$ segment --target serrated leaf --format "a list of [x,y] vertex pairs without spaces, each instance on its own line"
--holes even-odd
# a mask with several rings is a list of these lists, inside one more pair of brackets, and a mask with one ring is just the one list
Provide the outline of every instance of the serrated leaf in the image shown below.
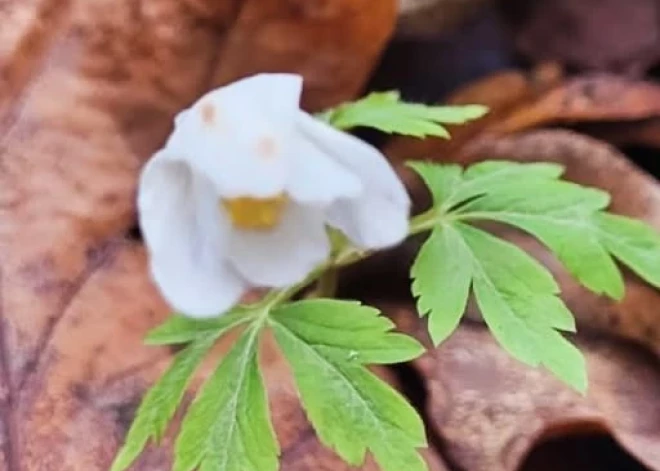
[[594,222],[597,228],[600,239],[607,249],[618,259],[629,267],[646,281],[656,287],[660,288],[660,235],[656,230],[640,221],[611,214],[601,213],[594,216]]
[[375,92],[355,102],[347,103],[325,113],[323,118],[334,126],[340,129],[351,129],[357,127],[371,127],[387,133],[394,133],[418,137],[434,136],[438,137],[449,138],[449,133],[441,124],[461,124],[481,117],[488,111],[485,107],[478,105],[452,106],[436,106],[403,102],[398,91]]
[[[346,462],[357,466],[363,462],[366,452],[370,450],[383,471],[425,471],[426,466],[416,449],[426,445],[423,423],[415,411],[397,392],[366,369],[360,358],[382,358],[380,353],[373,355],[373,345],[379,345],[388,335],[389,323],[378,321],[373,309],[349,302],[322,300],[294,304],[282,307],[272,314],[270,321],[278,344],[293,369],[295,380],[306,412],[321,441],[334,449]],[[420,351],[411,341],[400,358],[409,358],[413,350]],[[297,322],[300,314],[314,311],[301,323]],[[341,315],[341,322],[333,322],[329,329],[327,321]]]
[[[276,310],[271,314],[281,323],[310,345],[322,345],[345,352],[351,361],[363,364],[391,364],[409,361],[421,355],[424,351],[423,346],[411,337],[391,331],[395,326],[390,320],[380,314],[377,309],[356,302],[325,299],[316,299],[293,303]],[[346,329],[350,324],[350,330]]]
[[440,165],[429,162],[415,161],[417,162],[408,162],[407,165],[418,173],[424,181],[430,192],[433,197],[434,204],[441,207],[450,197],[455,192],[457,187],[463,183],[463,169],[458,165]]
[[167,345],[187,343],[211,333],[223,333],[250,320],[259,312],[249,307],[243,307],[239,306],[231,312],[219,317],[208,319],[196,319],[180,315],[174,315],[167,319],[164,323],[150,331],[145,339],[145,343],[149,345]]
[[198,468],[202,471],[277,471],[279,448],[269,418],[266,395],[257,360],[258,327],[250,326],[241,336],[204,386],[191,406],[183,422],[175,446],[174,471],[191,471]]
[[583,285],[598,294],[604,293],[615,299],[619,299],[623,296],[624,286],[622,277],[611,256],[603,245],[593,224],[592,215],[607,206],[610,198],[606,193],[567,182],[557,181],[531,182],[524,180],[494,190],[458,209],[463,219],[487,219],[511,224],[532,234],[547,246]]
[[441,165],[423,162],[412,162],[408,165],[415,170],[423,179],[429,188],[434,198],[434,203],[436,207],[447,210],[473,198],[483,195],[495,190],[521,182],[534,183],[540,181],[557,179],[563,173],[563,167],[555,164],[541,163],[531,163],[525,164],[502,161],[488,161],[473,165],[464,172],[461,168],[455,165]]
[[[572,361],[577,351],[566,347],[566,340],[552,327],[556,325],[566,326],[565,309],[557,309],[557,303],[562,303],[556,295],[559,289],[547,269],[516,246],[482,231],[460,223],[455,223],[456,228],[471,251],[473,271],[473,284],[476,301],[487,324],[500,344],[516,358],[532,366],[543,365],[550,369],[556,376],[580,391],[586,391],[586,376],[583,359],[576,363]],[[543,309],[547,302],[549,309]],[[557,318],[547,318],[553,315]]]
[[413,295],[418,298],[417,304],[419,315],[429,314],[428,326],[430,335],[435,346],[447,338],[457,327],[467,305],[472,276],[472,266],[470,262],[470,255],[461,237],[454,228],[448,225],[436,227],[422,247],[411,269]]
[[207,334],[203,337],[198,337],[196,341],[177,354],[173,362],[165,373],[151,388],[144,397],[137,411],[129,431],[125,439],[125,443],[120,450],[111,467],[111,471],[121,471],[126,469],[137,457],[150,439],[160,440],[166,431],[167,427],[175,412],[196,369],[217,338],[217,334]]

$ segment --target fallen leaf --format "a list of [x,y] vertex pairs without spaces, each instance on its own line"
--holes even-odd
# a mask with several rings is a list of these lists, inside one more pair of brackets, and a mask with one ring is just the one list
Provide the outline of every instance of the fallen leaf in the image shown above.
[[360,92],[394,27],[397,11],[395,0],[245,0],[233,27],[219,53],[220,68],[213,79],[219,83],[227,83],[258,71],[298,71],[306,77],[303,105],[314,110],[326,108],[353,97]]
[[488,133],[509,133],[555,123],[570,123],[590,121],[617,121],[640,120],[660,115],[660,86],[651,82],[633,80],[611,75],[596,75],[576,78],[568,81],[556,88],[549,91],[532,103],[520,107],[507,116],[502,118],[489,127]]
[[[0,470],[83,471],[107,470],[124,435],[141,396],[170,360],[168,349],[144,347],[142,336],[168,315],[168,310],[147,275],[145,248],[134,237],[134,200],[136,179],[142,162],[164,141],[175,113],[237,70],[238,64],[217,59],[243,46],[238,31],[256,2],[241,2],[213,0],[94,0],[13,0],[0,3],[0,66],[0,350]],[[286,41],[278,44],[290,60],[272,65],[304,74],[314,84],[307,103],[311,108],[354,93],[369,71],[368,57],[357,52],[347,60],[343,54],[366,41],[368,54],[376,54],[392,25],[385,14],[374,21],[370,3],[336,0],[304,2],[278,2],[281,11],[300,19],[307,30],[318,25],[323,32],[322,42],[306,41],[304,50],[295,49]],[[301,435],[289,435],[283,469],[338,469],[306,428]],[[292,427],[302,417],[291,395],[275,395],[274,411],[290,410],[290,418],[277,415],[277,428]],[[163,448],[149,450],[132,469],[155,471],[169,468],[169,453]],[[255,62],[240,69],[245,74],[261,71],[266,64]],[[282,25],[274,16],[272,27],[261,17],[260,28],[281,31]],[[338,27],[339,21],[350,25],[346,31]],[[280,410],[285,400],[292,404]]]
[[450,33],[472,17],[483,6],[489,4],[492,0],[400,0],[398,24],[397,28],[399,36],[410,37],[424,37]]
[[[485,327],[475,323],[465,323],[447,341],[415,363],[428,387],[428,416],[445,447],[447,459],[462,469],[473,471],[514,471],[518,469],[531,449],[542,439],[594,431],[609,432],[634,456],[652,470],[660,470],[660,410],[655,406],[660,392],[660,375],[656,360],[638,349],[624,343],[593,337],[579,336],[575,342],[586,355],[590,382],[588,395],[584,397],[569,389],[543,370],[530,368],[515,360],[499,346]],[[405,306],[390,311],[404,329],[425,337],[424,329],[415,313]]]
[[414,159],[438,158],[449,160],[466,144],[482,136],[495,135],[504,135],[531,129],[554,125],[571,125],[615,122],[619,123],[636,122],[660,117],[660,85],[650,82],[603,74],[578,77],[562,81],[560,71],[555,64],[550,63],[536,69],[530,77],[525,77],[521,72],[512,71],[496,74],[456,92],[447,102],[454,104],[480,103],[490,107],[490,112],[486,117],[463,126],[451,129],[452,139],[448,141],[433,139],[420,141],[402,137],[394,139],[387,145],[386,152],[395,162]]
[[520,50],[529,60],[556,60],[579,71],[593,70],[635,74],[640,74],[647,70],[660,59],[660,27],[657,21],[660,7],[655,0],[584,0],[577,2],[570,0],[538,0],[533,2],[504,2],[503,7],[515,18],[513,32]]

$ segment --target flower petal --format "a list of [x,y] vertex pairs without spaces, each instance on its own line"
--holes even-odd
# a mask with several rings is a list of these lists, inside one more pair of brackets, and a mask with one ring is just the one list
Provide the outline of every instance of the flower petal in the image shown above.
[[326,206],[340,198],[354,198],[360,195],[363,190],[362,182],[358,177],[338,163],[321,148],[301,135],[296,141],[293,156],[293,166],[290,180],[287,186],[287,191],[293,200],[301,203],[322,206]]
[[372,146],[359,139],[338,130],[300,111],[298,115],[298,125],[300,131],[339,163],[357,175],[363,182],[365,189],[360,197],[355,199],[338,201],[331,206],[328,212],[328,222],[342,231],[357,245],[364,248],[380,249],[398,244],[405,238],[408,230],[408,220],[410,208],[410,200],[404,186],[382,153]]
[[192,107],[179,114],[175,121],[175,129],[167,144],[167,148],[185,158],[191,166],[211,179],[220,195],[227,198],[244,196],[269,197],[282,192],[288,179],[291,166],[290,146],[302,88],[301,76],[290,74],[259,74],[217,89],[200,98]]
[[246,284],[228,265],[225,258],[228,228],[217,205],[218,198],[210,181],[192,170],[185,162],[175,159],[161,151],[144,168],[141,177],[138,195],[139,218],[143,236],[150,254],[151,273],[164,298],[177,310],[194,317],[206,317],[220,314],[235,304],[246,289]]
[[267,287],[281,287],[288,286],[300,281],[329,256],[330,246],[323,220],[323,214],[317,209],[305,207],[291,203],[287,208],[279,225],[268,231],[235,230],[231,235],[229,247],[229,257],[238,272],[253,285]]

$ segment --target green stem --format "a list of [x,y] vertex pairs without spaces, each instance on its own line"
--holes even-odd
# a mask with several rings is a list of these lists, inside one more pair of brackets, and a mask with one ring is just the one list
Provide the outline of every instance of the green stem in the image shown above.
[[[279,290],[269,292],[262,301],[266,312],[275,306],[289,300],[304,288],[316,282],[317,286],[315,296],[320,297],[333,297],[336,293],[339,269],[367,258],[372,255],[372,252],[360,250],[348,244],[340,248],[332,258],[317,268],[298,284]],[[432,229],[442,221],[443,217],[436,209],[433,208],[410,219],[409,236],[415,235]]]
[[316,293],[318,297],[330,298],[334,297],[337,291],[338,283],[338,275],[339,273],[337,268],[330,267],[321,275],[317,282]]

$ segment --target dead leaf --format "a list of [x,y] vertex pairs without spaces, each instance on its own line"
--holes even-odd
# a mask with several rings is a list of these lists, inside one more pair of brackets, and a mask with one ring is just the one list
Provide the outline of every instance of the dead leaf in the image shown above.
[[508,134],[551,125],[582,125],[586,123],[635,122],[660,117],[660,86],[651,82],[623,78],[615,75],[596,75],[580,77],[562,81],[560,71],[554,63],[536,69],[530,77],[525,77],[522,73],[513,71],[496,74],[456,92],[447,102],[454,104],[480,103],[490,107],[490,112],[486,117],[463,126],[452,127],[452,140],[429,139],[422,141],[403,137],[393,139],[386,148],[386,153],[395,161],[434,158],[451,160],[453,155],[469,142],[483,136]]
[[395,0],[245,0],[234,25],[219,53],[220,68],[213,81],[226,83],[258,71],[288,71],[295,70],[303,74],[306,79],[303,103],[307,108],[317,110],[329,107],[351,98],[360,92],[394,27],[397,11]]
[[401,0],[400,5],[398,23],[398,35],[405,37],[430,37],[450,33],[472,17],[480,9],[491,2],[491,0]]
[[[135,182],[142,162],[161,144],[170,127],[172,115],[239,67],[234,48],[245,47],[240,38],[256,2],[241,2],[214,0],[93,0],[8,0],[0,3],[0,78],[0,434],[0,471],[106,471],[126,431],[140,397],[169,361],[170,351],[142,346],[143,335],[168,315],[168,310],[148,278],[144,248],[133,238]],[[319,41],[307,40],[304,50],[294,49],[287,40],[277,44],[287,61],[270,64],[305,74],[314,86],[307,102],[310,108],[354,93],[369,71],[368,54],[376,54],[391,27],[387,15],[371,18],[371,6],[387,2],[349,2],[338,0],[303,2],[278,2],[283,15],[297,17],[307,30],[317,26],[323,31]],[[285,469],[337,469],[307,430],[307,436],[291,435],[287,447],[296,458],[285,458]],[[168,470],[168,453],[163,449],[149,451],[133,469]],[[271,28],[263,16],[259,27],[289,37],[276,17]],[[240,73],[258,72],[267,65],[257,61],[241,66]],[[278,428],[293,426],[278,415]],[[302,417],[291,404],[291,421]],[[356,52],[349,61],[343,57],[355,46]],[[345,31],[338,26],[342,21],[349,25]],[[291,396],[276,396],[293,403]]]
[[489,127],[488,132],[497,134],[509,133],[555,123],[570,123],[590,121],[617,121],[640,120],[660,115],[660,86],[650,82],[631,80],[612,75],[597,75],[582,77],[570,80],[558,87],[549,91],[532,103],[522,106],[507,116],[499,120]]
[[[462,469],[473,471],[516,471],[537,441],[550,437],[597,430],[609,432],[634,456],[652,470],[660,470],[660,410],[656,407],[660,386],[660,376],[657,360],[626,344],[603,339],[581,336],[576,340],[587,359],[590,384],[588,395],[584,397],[566,387],[545,371],[528,367],[515,360],[499,346],[485,327],[475,323],[465,323],[447,341],[415,363],[429,387],[428,416],[445,446],[446,457]],[[406,306],[390,310],[403,329],[422,337],[426,335],[415,313]]]
[[654,0],[584,0],[577,2],[570,0],[538,0],[533,2],[517,1],[502,4],[516,18],[514,31],[520,51],[530,60],[555,60],[580,71],[593,70],[635,74],[641,74],[659,60],[660,27],[657,21],[660,5]]

